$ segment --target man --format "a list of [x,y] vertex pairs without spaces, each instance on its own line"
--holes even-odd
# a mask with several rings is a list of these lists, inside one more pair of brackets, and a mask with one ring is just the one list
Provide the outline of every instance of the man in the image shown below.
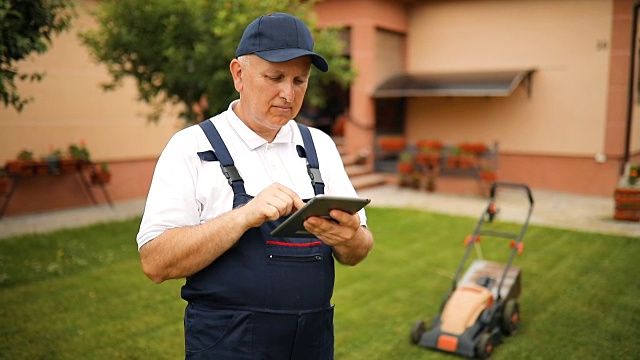
[[356,196],[335,145],[329,136],[316,129],[299,126],[293,119],[300,110],[307,87],[312,64],[325,73],[329,66],[323,57],[313,52],[314,41],[308,28],[302,21],[288,14],[277,13],[257,18],[246,28],[230,66],[235,87],[241,98],[231,103],[228,110],[196,126],[189,127],[175,134],[164,149],[157,163],[137,239],[143,270],[157,284],[167,279],[187,278],[181,294],[188,303],[185,313],[185,343],[187,359],[333,359],[333,308],[330,303],[334,282],[334,258],[345,265],[355,265],[365,258],[373,246],[373,237],[367,228],[364,209],[354,215],[337,210],[330,211],[331,221],[318,217],[307,218],[303,226],[317,238],[282,238],[270,236],[270,232],[287,216],[304,205],[304,200],[323,193],[342,196]]

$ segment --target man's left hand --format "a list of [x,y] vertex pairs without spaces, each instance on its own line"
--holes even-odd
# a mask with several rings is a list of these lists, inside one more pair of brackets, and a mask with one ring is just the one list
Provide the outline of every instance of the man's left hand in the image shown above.
[[360,225],[360,218],[357,213],[353,215],[339,210],[332,210],[329,215],[334,221],[329,220],[319,217],[310,217],[303,223],[306,230],[313,234],[326,244],[333,247],[336,259],[342,263],[348,265],[355,265],[365,258],[373,245],[373,239],[371,233],[365,228]]

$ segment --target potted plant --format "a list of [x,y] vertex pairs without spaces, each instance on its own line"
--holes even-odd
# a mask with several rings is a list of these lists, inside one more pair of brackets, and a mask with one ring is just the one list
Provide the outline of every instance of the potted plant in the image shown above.
[[463,143],[459,144],[459,148],[464,152],[471,153],[475,155],[481,155],[487,151],[488,150],[488,146],[482,143],[470,143],[466,142],[468,143]]
[[485,164],[481,167],[479,175],[481,180],[490,183],[496,182],[497,180],[497,174],[496,170],[493,166]]
[[[47,172],[54,174],[60,173],[59,172],[60,159],[62,156],[62,152],[59,148],[55,148],[50,143],[49,150],[48,154],[41,159],[46,163]],[[38,168],[41,172],[40,168],[43,167],[43,164],[39,164]]]
[[427,178],[426,187],[426,191],[429,192],[434,192],[436,188],[436,185],[435,176],[428,176]]
[[410,182],[410,184],[411,188],[416,189],[420,189],[422,181],[422,175],[420,171],[416,169],[411,175]]
[[400,153],[398,162],[397,166],[397,170],[399,178],[399,186],[409,186],[413,181],[413,176],[416,171],[413,157],[410,152],[405,151]]
[[22,149],[17,155],[16,159],[8,161],[6,165],[7,170],[9,174],[23,176],[29,176],[33,175],[33,169],[32,165],[33,159],[33,151],[29,149]]
[[640,164],[636,165],[634,165],[630,166],[630,168],[628,178],[628,183],[630,186],[634,186],[637,184],[638,180],[640,177]]
[[447,161],[447,167],[451,168],[455,168],[459,167],[459,164],[461,152],[460,148],[456,146],[452,146],[449,150],[447,154],[446,163]]
[[91,174],[91,182],[95,185],[103,185],[109,183],[111,178],[111,173],[107,163],[103,161],[99,166],[95,166]]
[[416,143],[416,145],[418,152],[416,155],[416,160],[422,165],[430,168],[434,168],[439,167],[443,145],[440,141],[432,140],[421,140]]
[[23,149],[18,153],[17,158],[18,160],[27,161],[32,161],[34,157],[33,152],[33,150],[29,149]]
[[71,173],[76,172],[79,168],[80,163],[88,163],[89,159],[89,154],[84,145],[70,144],[65,155],[60,157],[59,162],[59,168],[62,173]]
[[68,152],[71,158],[75,160],[76,164],[76,170],[78,167],[86,169],[90,167],[90,153],[86,147],[86,143],[82,140],[77,144],[70,144],[68,148]]
[[460,150],[460,153],[458,159],[458,167],[462,169],[470,169],[476,167],[478,163],[478,159],[476,154],[475,153],[462,150]]
[[614,194],[615,208],[614,219],[618,220],[635,221],[640,221],[640,164],[628,164],[625,169],[625,172],[617,188],[615,189]]

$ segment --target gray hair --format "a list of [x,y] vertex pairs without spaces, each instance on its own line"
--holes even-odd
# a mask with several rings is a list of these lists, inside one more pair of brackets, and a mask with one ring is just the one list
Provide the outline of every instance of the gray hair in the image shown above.
[[252,54],[248,54],[237,57],[237,59],[241,64],[243,67],[250,68],[251,66],[251,58],[257,55]]

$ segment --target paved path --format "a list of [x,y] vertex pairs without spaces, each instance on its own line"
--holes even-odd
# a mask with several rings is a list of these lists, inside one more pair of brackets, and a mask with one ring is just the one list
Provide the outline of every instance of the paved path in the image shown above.
[[84,226],[102,222],[107,222],[115,220],[123,220],[142,215],[144,209],[145,199],[137,199],[128,201],[115,202],[113,206],[103,205],[76,208],[51,212],[12,216],[6,216],[0,219],[0,239],[16,235],[32,233],[44,233],[65,228],[71,228]]
[[[587,231],[631,236],[640,238],[640,222],[617,221],[613,220],[614,202],[612,197],[581,196],[554,192],[533,190],[534,206],[530,224]],[[122,220],[140,216],[144,208],[144,198],[135,200],[116,202],[113,207],[103,205],[51,212],[47,213],[5,217],[0,222],[0,238],[27,233],[42,233],[64,228],[70,228],[115,220]],[[422,209],[435,212],[479,218],[487,204],[487,199],[479,196],[464,196],[412,190],[391,185],[359,190],[359,196],[373,199],[371,206],[382,207],[404,207]],[[502,220],[521,222],[525,219],[528,202],[523,192],[499,192],[497,198],[500,211],[499,215]]]
[[[530,224],[600,233],[626,235],[640,238],[640,222],[619,221],[613,220],[614,208],[614,202],[613,197],[584,196],[537,190],[532,190],[534,202],[533,212],[530,220]],[[372,198],[372,205],[390,207],[405,207],[423,209],[435,212],[479,218],[486,208],[489,199],[478,196],[465,196],[437,193],[430,193],[389,185],[359,191],[359,196]],[[500,210],[499,217],[506,221],[524,222],[528,208],[528,201],[524,191],[499,191],[496,196],[496,203]]]

